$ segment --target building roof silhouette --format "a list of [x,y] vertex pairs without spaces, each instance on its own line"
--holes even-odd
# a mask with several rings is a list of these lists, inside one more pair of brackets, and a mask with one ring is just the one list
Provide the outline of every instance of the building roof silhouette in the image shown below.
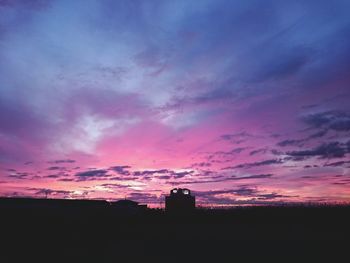
[[175,188],[170,191],[170,195],[165,197],[165,199],[166,211],[175,212],[179,212],[190,211],[195,209],[195,196],[191,195],[191,191],[189,189],[185,188]]

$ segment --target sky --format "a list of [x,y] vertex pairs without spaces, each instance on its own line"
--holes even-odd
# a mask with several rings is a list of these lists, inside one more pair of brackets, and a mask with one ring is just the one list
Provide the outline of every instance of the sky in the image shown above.
[[350,2],[346,0],[283,1],[237,0],[170,1],[56,0],[0,0],[0,196],[14,197],[98,199],[114,200],[126,198],[152,205],[161,204],[172,187],[190,188],[201,205],[240,205],[294,202],[350,203]]

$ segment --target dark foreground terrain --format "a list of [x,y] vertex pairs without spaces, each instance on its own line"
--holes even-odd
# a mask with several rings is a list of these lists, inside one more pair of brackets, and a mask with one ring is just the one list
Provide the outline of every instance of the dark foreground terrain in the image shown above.
[[40,201],[25,199],[0,199],[1,233],[0,262],[154,262],[265,262],[269,260],[280,262],[316,262],[320,260],[328,262],[349,262],[350,252],[350,207],[341,206],[335,207],[328,206],[318,207],[262,207],[240,208],[229,210],[197,210],[191,214],[171,215],[159,210],[151,210],[129,211],[116,209],[104,202],[50,200]]

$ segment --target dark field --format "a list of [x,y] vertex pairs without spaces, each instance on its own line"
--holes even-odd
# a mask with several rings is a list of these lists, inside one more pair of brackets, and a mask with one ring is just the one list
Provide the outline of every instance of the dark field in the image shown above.
[[36,201],[25,199],[0,199],[1,227],[1,244],[0,262],[143,262],[244,262],[248,261],[261,262],[268,260],[276,260],[280,262],[317,262],[321,259],[330,262],[348,262],[350,225],[350,207],[340,206],[300,207],[255,207],[226,210],[197,210],[190,214],[170,215],[160,210],[120,211],[103,202],[46,200]]

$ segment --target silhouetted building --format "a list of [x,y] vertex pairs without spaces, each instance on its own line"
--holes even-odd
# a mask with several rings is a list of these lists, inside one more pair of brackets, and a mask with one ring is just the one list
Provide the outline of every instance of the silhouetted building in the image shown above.
[[119,200],[115,202],[113,202],[113,204],[115,207],[126,208],[137,208],[138,206],[138,202],[126,199],[121,199],[123,200]]
[[179,188],[175,188],[170,191],[170,195],[165,197],[165,205],[166,211],[174,212],[178,212],[191,211],[195,209],[195,196],[191,195],[191,191],[189,189],[183,188],[185,189]]
[[147,209],[147,205],[141,205],[137,202],[130,200],[126,199],[122,199],[115,202],[112,202],[113,208],[119,209],[120,210],[124,212],[139,212],[144,210]]

